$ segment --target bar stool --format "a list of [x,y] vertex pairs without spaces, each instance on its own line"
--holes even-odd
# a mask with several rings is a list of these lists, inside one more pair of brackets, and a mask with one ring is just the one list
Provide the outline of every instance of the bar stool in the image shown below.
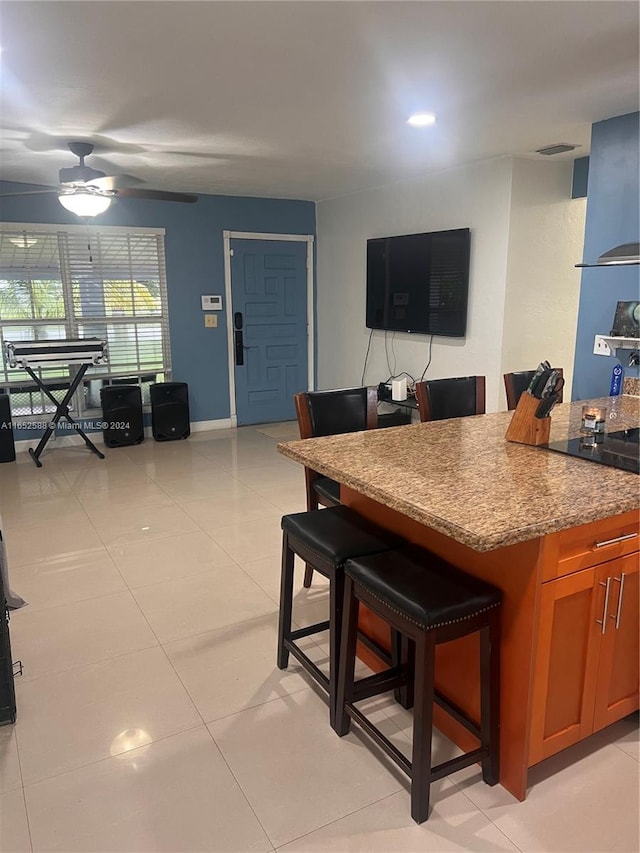
[[[430,783],[481,760],[483,780],[491,786],[499,782],[499,627],[501,591],[460,571],[435,555],[413,546],[401,550],[348,560],[344,568],[345,580],[342,637],[336,700],[335,730],[340,737],[348,733],[352,718],[411,778],[411,816],[418,824],[428,819]],[[434,689],[435,650],[437,645],[476,632],[480,632],[481,710],[479,726]],[[354,676],[359,601],[363,603],[402,636],[400,664],[355,683]],[[355,706],[355,702],[401,687],[411,689],[412,678],[414,713],[412,761],[408,760]],[[432,722],[434,700],[479,739],[480,747],[436,766],[431,765]]]
[[439,420],[476,415],[485,413],[485,376],[470,376],[433,380],[420,381],[415,384],[415,390],[421,422]]
[[[377,389],[372,387],[355,388],[299,393],[293,396],[301,439],[342,434],[371,429],[378,427],[377,402]],[[319,504],[327,507],[340,505],[340,483],[305,466],[305,480],[308,512],[319,508]],[[312,582],[313,570],[310,564],[305,570],[304,587],[309,588]]]
[[[283,532],[281,582],[278,639],[277,666],[281,669],[287,669],[290,652],[296,657],[306,671],[328,692],[331,725],[335,718],[335,704],[344,593],[344,563],[351,557],[362,557],[391,549],[399,544],[399,539],[373,524],[346,506],[340,506],[283,516],[281,524]],[[295,631],[291,628],[293,599],[294,560],[296,554],[308,565],[329,579],[330,591],[330,619]],[[330,665],[328,678],[296,644],[297,640],[329,629]]]

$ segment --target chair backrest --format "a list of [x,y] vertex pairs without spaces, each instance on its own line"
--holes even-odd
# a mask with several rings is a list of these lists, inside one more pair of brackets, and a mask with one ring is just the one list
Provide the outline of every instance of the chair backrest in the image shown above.
[[306,392],[295,395],[294,399],[301,438],[307,438],[334,435],[375,428],[377,424],[377,388],[357,388],[315,392]]
[[[504,381],[507,400],[507,406],[508,410],[515,410],[521,395],[528,387],[535,373],[535,370],[524,371],[507,373],[504,374]],[[563,377],[563,368],[554,368],[559,374]],[[563,393],[561,389],[559,396],[559,402],[563,402]]]
[[421,422],[476,415],[485,413],[485,376],[471,376],[418,382],[415,387]]

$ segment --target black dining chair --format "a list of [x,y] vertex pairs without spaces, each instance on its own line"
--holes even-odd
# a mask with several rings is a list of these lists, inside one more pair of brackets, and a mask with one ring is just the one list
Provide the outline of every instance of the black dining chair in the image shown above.
[[476,415],[485,413],[485,376],[469,376],[416,382],[415,389],[421,422]]
[[[536,371],[531,370],[527,371],[511,372],[503,375],[507,400],[507,406],[508,410],[514,410],[517,406],[520,397],[524,391],[526,391]],[[563,368],[554,368],[559,374],[563,379]],[[560,389],[558,402],[562,402],[564,397]]]
[[[341,434],[377,428],[377,389],[373,387],[354,388],[302,393],[294,395],[294,400],[301,439]],[[340,484],[333,480],[305,467],[307,511],[317,510],[320,504],[325,507],[338,505],[340,501]],[[304,585],[307,589],[312,583],[313,568],[307,564],[304,579]]]

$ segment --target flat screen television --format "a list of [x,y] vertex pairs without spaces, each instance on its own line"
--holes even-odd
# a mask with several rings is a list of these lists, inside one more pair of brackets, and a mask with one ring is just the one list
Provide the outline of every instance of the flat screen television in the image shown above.
[[368,328],[456,337],[464,337],[466,332],[470,247],[470,229],[451,230],[371,239],[367,240],[367,281],[366,324]]

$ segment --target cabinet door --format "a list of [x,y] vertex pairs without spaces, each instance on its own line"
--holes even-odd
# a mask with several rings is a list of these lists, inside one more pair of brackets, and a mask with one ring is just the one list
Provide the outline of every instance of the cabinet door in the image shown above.
[[543,584],[541,594],[538,639],[536,650],[529,758],[530,766],[579,741],[591,733],[592,728],[601,637],[600,626],[595,622],[604,605],[605,585],[596,581],[596,568],[589,568]]
[[639,623],[640,619],[639,604],[639,557],[637,553],[613,561],[598,569],[599,581],[609,582],[611,591],[606,616],[606,629],[602,637],[594,718],[594,731],[601,729],[639,708],[639,656],[640,638]]

